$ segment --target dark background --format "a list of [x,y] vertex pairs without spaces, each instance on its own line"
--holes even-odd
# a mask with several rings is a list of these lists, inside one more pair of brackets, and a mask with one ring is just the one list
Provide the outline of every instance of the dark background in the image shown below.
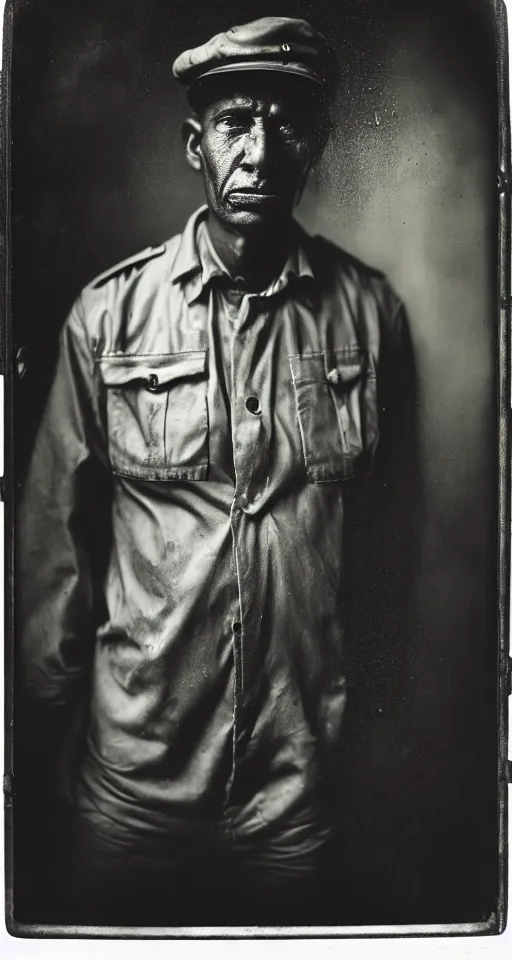
[[[497,831],[497,631],[496,622],[497,474],[497,345],[496,264],[497,76],[494,28],[490,4],[473,0],[454,2],[254,2],[225,0],[198,5],[192,0],[19,0],[14,5],[12,80],[12,237],[14,338],[24,349],[25,372],[15,391],[16,476],[23,478],[35,428],[52,372],[58,331],[81,286],[115,262],[178,231],[202,199],[201,183],[186,166],[179,130],[187,109],[184,93],[171,75],[174,56],[225,28],[264,15],[305,16],[332,40],[341,54],[335,130],[322,165],[313,177],[298,216],[310,230],[322,233],[386,273],[408,307],[418,378],[418,444],[423,492],[413,532],[419,565],[410,618],[402,627],[400,650],[390,642],[366,653],[369,668],[364,722],[348,742],[343,785],[343,846],[339,864],[340,884],[351,889],[353,922],[462,922],[486,919],[496,907],[498,880]],[[23,830],[17,830],[14,858],[23,847]]]

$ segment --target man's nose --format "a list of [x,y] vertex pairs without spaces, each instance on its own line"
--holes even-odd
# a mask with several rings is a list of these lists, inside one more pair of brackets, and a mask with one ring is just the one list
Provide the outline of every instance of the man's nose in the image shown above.
[[254,125],[247,137],[245,148],[243,163],[248,168],[257,170],[261,173],[267,167],[271,158],[271,147],[268,132],[264,124],[261,122]]

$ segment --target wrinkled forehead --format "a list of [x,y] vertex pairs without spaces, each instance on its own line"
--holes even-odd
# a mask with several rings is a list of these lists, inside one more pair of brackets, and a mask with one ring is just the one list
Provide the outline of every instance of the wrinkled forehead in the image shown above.
[[233,106],[256,111],[267,105],[273,104],[288,110],[307,112],[318,108],[323,100],[318,86],[305,79],[271,72],[255,71],[250,73],[234,72],[224,76],[205,78],[197,83],[188,92],[190,102],[197,113],[203,114],[213,108],[217,110],[229,106]]

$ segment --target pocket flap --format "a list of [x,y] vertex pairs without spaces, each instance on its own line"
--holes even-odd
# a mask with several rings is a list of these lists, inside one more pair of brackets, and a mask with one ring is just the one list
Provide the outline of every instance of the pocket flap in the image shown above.
[[327,379],[331,384],[335,385],[339,383],[347,384],[356,380],[361,376],[363,368],[362,362],[358,361],[336,358],[334,364],[330,365],[327,358]]
[[329,383],[332,387],[341,384],[349,384],[359,379],[367,368],[367,354],[358,348],[344,348],[339,350],[331,350],[289,357],[293,380],[296,383],[312,383],[316,382]]
[[166,385],[173,381],[194,376],[205,375],[207,350],[189,351],[171,354],[143,355],[114,355],[102,357],[98,359],[104,383],[108,386],[120,386],[141,381],[153,390]]

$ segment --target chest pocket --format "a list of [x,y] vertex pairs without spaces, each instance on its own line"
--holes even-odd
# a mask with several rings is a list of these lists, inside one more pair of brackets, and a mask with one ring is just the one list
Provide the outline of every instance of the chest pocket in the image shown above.
[[324,351],[289,357],[307,476],[312,482],[343,480],[370,469],[378,438],[377,387],[375,365],[371,354],[356,348],[347,348],[339,350]]
[[106,411],[108,426],[109,453],[113,470],[123,476],[151,480],[201,480],[206,478],[208,466],[207,362],[206,349],[171,354],[142,356],[114,355],[99,359],[102,378],[106,388]]

